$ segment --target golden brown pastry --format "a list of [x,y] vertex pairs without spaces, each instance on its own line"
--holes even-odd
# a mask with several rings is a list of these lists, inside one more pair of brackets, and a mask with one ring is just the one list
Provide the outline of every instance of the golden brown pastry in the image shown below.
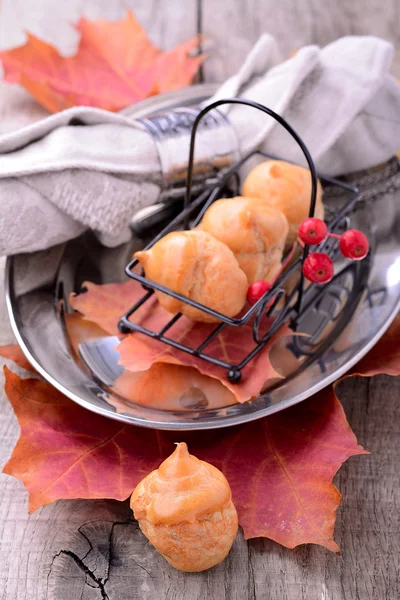
[[229,199],[222,199],[213,203],[206,212],[201,223],[201,229],[208,232],[228,246],[234,254],[241,269],[245,272],[249,285],[258,280],[272,281],[281,268],[281,261],[289,228],[287,219],[280,210],[262,203],[256,198],[239,197]]
[[[143,267],[147,278],[230,317],[237,315],[244,305],[248,286],[246,276],[240,268],[232,251],[224,244],[206,232],[196,230],[170,233],[157,242],[150,250],[135,253]],[[168,311],[172,313],[181,312],[188,317],[198,321],[209,322],[215,322],[215,318],[178,300],[156,291],[160,304]]]
[[[244,196],[255,197],[265,200],[268,204],[282,211],[288,219],[289,225],[289,233],[287,239],[286,247],[292,246],[297,237],[298,228],[300,224],[309,214],[311,194],[311,175],[308,169],[282,161],[270,160],[259,164],[250,172],[244,182],[242,191]],[[324,209],[322,201],[322,185],[318,182],[315,218],[324,219]]]
[[223,560],[229,552],[237,533],[238,523],[236,510],[232,502],[229,484],[223,474],[215,467],[190,455],[186,444],[180,442],[172,455],[138,484],[131,497],[130,505],[142,531],[152,544],[172,566],[179,570],[187,572],[198,572],[212,567]]

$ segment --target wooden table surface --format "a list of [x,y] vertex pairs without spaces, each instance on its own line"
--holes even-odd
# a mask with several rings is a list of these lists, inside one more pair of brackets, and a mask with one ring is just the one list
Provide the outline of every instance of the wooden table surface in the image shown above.
[[[309,545],[290,551],[268,540],[260,539],[246,542],[240,533],[227,560],[204,574],[182,574],[171,568],[149,545],[140,533],[127,504],[113,501],[59,501],[28,516],[26,493],[19,482],[5,475],[0,475],[0,600],[347,600],[398,600],[400,596],[400,454],[399,447],[400,379],[381,376],[366,380],[354,379],[340,385],[339,391],[348,419],[360,442],[373,453],[368,456],[349,459],[334,480],[344,496],[337,516],[336,539],[343,553],[337,556],[320,547]],[[340,36],[350,34],[375,34],[391,40],[400,48],[400,3],[395,0],[219,0],[97,0],[0,0],[0,49],[23,43],[26,29],[55,44],[66,54],[74,52],[78,38],[71,25],[82,14],[92,17],[120,18],[126,5],[132,6],[154,42],[166,49],[192,35],[200,25],[213,44],[204,72],[206,81],[220,81],[234,72],[260,34],[265,31],[275,34],[287,54],[307,43],[324,44]],[[18,424],[2,391],[0,397],[0,463],[4,465],[18,437]],[[18,124],[30,118],[28,113],[40,116],[41,110],[34,106],[22,90],[18,109],[9,106],[3,88],[0,92],[0,128],[10,128],[8,114],[17,112]],[[0,312],[0,343],[10,343],[13,339],[7,320],[2,290]],[[400,55],[395,53],[394,73],[400,77]],[[4,260],[0,260],[0,276],[3,280]]]

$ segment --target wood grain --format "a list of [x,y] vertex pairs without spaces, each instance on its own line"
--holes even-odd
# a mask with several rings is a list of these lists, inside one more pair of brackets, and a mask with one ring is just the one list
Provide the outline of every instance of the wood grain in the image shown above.
[[29,4],[24,0],[3,0],[0,4],[0,50],[23,44],[26,40],[26,30],[58,48],[63,55],[70,55],[75,53],[79,39],[78,35],[73,25],[82,16],[91,19],[103,18],[116,21],[124,16],[126,8],[131,8],[153,42],[164,49],[168,49],[194,35],[196,31],[196,0],[190,0],[190,4],[176,0],[169,0],[167,8],[162,0],[72,0],[57,2],[56,9],[54,0],[29,0]]
[[131,7],[148,32],[153,42],[166,49],[193,35],[197,28],[197,2],[201,4],[203,31],[211,44],[210,55],[204,69],[206,81],[221,81],[235,72],[241,64],[249,50],[263,32],[271,33],[277,38],[284,56],[306,44],[324,45],[344,35],[373,35],[380,36],[394,43],[396,49],[393,71],[400,78],[400,3],[396,0],[311,0],[235,0],[189,0],[185,2],[170,0],[167,5],[161,0],[72,0],[58,2],[56,10],[54,0],[3,0],[0,4],[0,50],[24,43],[26,29],[59,48],[65,56],[74,53],[79,39],[73,25],[82,14],[92,19],[102,17],[109,19],[117,19],[123,16],[125,7]]
[[[377,377],[370,380],[354,379],[340,385],[340,395],[351,425],[362,444],[372,452],[371,456],[352,458],[339,472],[335,480],[344,497],[337,517],[336,538],[342,550],[340,557],[312,545],[289,551],[268,540],[246,541],[239,535],[227,560],[207,573],[185,575],[173,570],[152,548],[138,530],[126,503],[74,501],[56,503],[27,516],[27,499],[22,484],[5,475],[0,475],[0,600],[7,600],[393,600],[400,598],[399,560],[400,556],[400,472],[399,467],[400,379]],[[260,34],[266,30],[277,36],[285,54],[306,43],[325,44],[343,34],[370,33],[388,38],[400,47],[400,8],[397,0],[325,0],[245,0],[202,0],[203,29],[214,41],[214,47],[205,67],[207,80],[220,80],[234,72]],[[0,0],[0,47],[5,48],[24,42],[24,28],[55,44],[67,55],[75,50],[77,39],[71,23],[82,14],[92,17],[120,18],[126,5],[132,6],[154,42],[166,49],[192,35],[196,27],[196,2],[148,0],[72,0],[55,2],[50,0]],[[0,379],[0,463],[5,463],[18,436],[18,426],[3,392]],[[13,339],[6,315],[2,289],[0,289],[0,343],[9,343]],[[18,108],[20,122],[41,115],[29,106],[28,97],[21,90],[21,103]],[[9,114],[8,104],[0,105],[0,121]],[[394,70],[400,76],[400,61],[397,55]],[[4,262],[0,260],[0,278],[2,282]]]
[[240,66],[245,56],[262,33],[269,33],[277,39],[283,56],[288,56],[297,49],[308,44],[326,45],[339,37],[347,35],[371,35],[380,36],[394,43],[397,50],[394,57],[393,72],[400,77],[400,3],[396,0],[326,0],[282,0],[278,2],[271,0],[238,0],[227,2],[220,0],[202,0],[204,28],[204,34],[211,39],[214,45],[212,56],[205,66],[205,76],[208,81],[221,81],[235,73]]

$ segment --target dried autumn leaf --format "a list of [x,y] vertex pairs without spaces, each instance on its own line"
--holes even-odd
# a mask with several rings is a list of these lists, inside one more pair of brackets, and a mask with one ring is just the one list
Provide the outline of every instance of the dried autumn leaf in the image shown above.
[[[148,370],[136,373],[132,373],[126,370],[117,378],[110,390],[107,400],[118,412],[130,413],[129,402],[153,408],[167,410],[180,410],[199,407],[212,409],[224,407],[234,404],[236,400],[233,394],[218,381],[199,373],[197,369],[168,364],[157,363]],[[79,345],[108,335],[106,331],[93,322],[85,319],[79,312],[65,314],[65,323],[67,332],[76,360],[80,362]]]
[[91,106],[116,111],[152,95],[184,87],[190,84],[202,61],[203,56],[189,57],[190,52],[199,45],[196,37],[167,52],[163,52],[151,44],[145,32],[132,13],[128,12],[125,18],[116,22],[80,20],[76,28],[81,35],[77,55],[67,58],[63,57],[50,45],[29,34],[25,45],[14,49],[0,52],[5,81],[22,84],[47,110],[55,112],[77,105]]
[[[244,402],[258,394],[266,380],[280,376],[272,366],[269,356],[269,350],[279,336],[287,335],[288,331],[285,325],[278,332],[242,371],[242,380],[238,383],[233,384],[226,379],[226,370],[218,366],[139,334],[128,334],[117,347],[120,357],[120,363],[131,372],[147,371],[155,363],[160,362],[194,367],[203,374],[220,380],[225,387],[233,393],[239,402]],[[83,285],[88,289],[85,293],[71,297],[71,305],[89,319],[113,334],[118,333],[117,325],[119,318],[143,295],[143,290],[137,282],[129,281],[125,283],[98,285],[88,282]],[[239,328],[227,327],[206,347],[207,354],[224,360],[229,363],[239,363],[255,346],[252,334],[252,325],[246,325]],[[215,324],[196,323],[185,317],[181,317],[168,331],[169,336],[192,348],[198,347],[215,328]],[[152,298],[141,307],[132,317],[133,321],[154,331],[158,331],[171,319],[171,315],[164,310],[156,300]]]
[[223,471],[232,488],[234,500],[246,538],[267,537],[289,548],[306,543],[315,543],[334,551],[340,550],[333,539],[335,516],[342,496],[332,482],[333,477],[345,460],[353,455],[366,453],[357,441],[346,419],[343,409],[331,387],[300,404],[243,427],[226,447],[226,440],[208,449],[207,459]]
[[[87,291],[78,295],[70,295],[70,303],[72,307],[79,312],[88,320],[96,324],[111,335],[120,335],[118,328],[118,322],[121,316],[130,309],[133,304],[143,295],[143,288],[136,282],[131,279],[121,284],[108,284],[100,285],[90,282],[84,282],[83,286]],[[135,314],[134,322],[141,322],[147,311],[143,305]],[[155,299],[151,302],[151,306],[157,306]]]
[[14,362],[19,366],[27,370],[35,373],[36,371],[26,358],[18,344],[12,344],[8,345],[0,346],[0,356],[4,358],[12,360]]
[[[123,500],[127,497],[134,481],[147,473],[151,458],[141,450],[149,431],[138,429],[135,436],[125,424],[85,411],[46,382],[35,379],[21,379],[5,367],[5,390],[20,424],[21,432],[20,437],[10,459],[4,468],[4,472],[13,475],[22,481],[29,492],[29,511],[33,511],[60,498],[112,498]],[[131,470],[129,463],[131,455],[136,457]],[[158,461],[154,456],[154,468]]]
[[125,500],[142,477],[158,466],[170,453],[175,441],[186,441],[192,454],[219,467],[228,479],[246,538],[264,536],[290,548],[302,543],[316,543],[335,551],[339,550],[333,539],[335,513],[340,501],[340,494],[332,483],[332,478],[342,464],[350,455],[364,454],[347,422],[342,408],[333,391],[315,396],[297,406],[260,420],[239,427],[189,433],[163,432],[130,426],[86,411],[66,398],[47,383],[34,379],[21,379],[5,368],[7,394],[20,424],[21,436],[4,471],[22,481],[29,492],[29,510],[33,511],[60,498],[110,498]]
[[[120,364],[130,371],[134,372],[146,370],[158,362],[162,362],[195,367],[201,373],[220,380],[225,387],[233,393],[239,402],[245,402],[258,394],[267,380],[274,377],[280,378],[279,374],[273,367],[269,357],[269,350],[279,335],[287,335],[287,328],[283,327],[277,335],[271,338],[262,351],[257,354],[242,371],[242,380],[237,383],[231,383],[226,377],[226,370],[218,366],[150,339],[144,339],[141,335],[134,334],[126,336],[116,348],[120,355]],[[222,359],[229,363],[238,363],[256,346],[252,337],[252,325],[245,325],[236,329],[229,327],[225,328],[207,347],[207,353],[213,357]],[[170,336],[182,343],[194,348],[200,345],[209,334],[214,330],[215,326],[203,324],[180,321],[179,326],[175,325],[170,331]],[[161,328],[155,320],[152,327],[156,330]]]
[[75,312],[66,314],[64,318],[65,326],[75,357],[79,357],[79,345],[82,343],[101,338],[107,336],[107,332],[95,323],[83,318],[81,314]]
[[118,412],[130,413],[126,400],[145,406],[157,409],[181,411],[185,409],[216,409],[229,406],[237,402],[235,396],[219,381],[210,377],[203,375],[195,368],[163,363],[156,363],[148,370],[135,373],[125,370],[116,380],[111,389],[114,394],[107,398],[108,403],[114,406]]
[[400,315],[393,322],[383,336],[361,361],[355,365],[348,376],[354,375],[369,376],[380,374],[386,374],[394,376],[400,375]]

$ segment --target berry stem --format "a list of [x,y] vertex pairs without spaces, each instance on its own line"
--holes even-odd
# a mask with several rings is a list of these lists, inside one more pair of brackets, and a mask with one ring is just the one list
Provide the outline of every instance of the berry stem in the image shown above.
[[293,257],[293,256],[298,245],[299,244],[304,246],[300,240],[294,242],[292,247],[288,255],[282,264],[278,272],[272,280],[272,286],[278,278],[290,262]]
[[328,232],[328,237],[331,237],[337,239],[341,239],[341,236],[337,234]]
[[289,254],[286,258],[281,267],[281,272],[284,270],[291,260],[297,248],[298,242],[295,241]]

